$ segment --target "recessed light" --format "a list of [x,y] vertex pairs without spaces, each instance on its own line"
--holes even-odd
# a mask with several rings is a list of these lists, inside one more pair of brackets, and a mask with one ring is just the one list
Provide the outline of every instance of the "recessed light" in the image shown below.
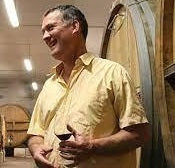
[[36,82],[32,82],[32,86],[33,90],[36,90],[34,91],[38,90],[38,84]]
[[24,64],[26,68],[27,71],[31,71],[32,69],[32,65],[30,59],[24,59]]
[[15,5],[13,0],[4,0],[5,5],[8,16],[11,23],[13,27],[18,27],[19,25],[18,17],[16,11]]

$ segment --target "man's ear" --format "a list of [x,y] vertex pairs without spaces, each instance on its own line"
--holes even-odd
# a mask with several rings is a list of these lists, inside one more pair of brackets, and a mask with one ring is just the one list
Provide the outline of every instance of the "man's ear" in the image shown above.
[[77,33],[79,30],[80,32],[80,24],[78,20],[74,20],[72,24],[73,29],[72,34]]

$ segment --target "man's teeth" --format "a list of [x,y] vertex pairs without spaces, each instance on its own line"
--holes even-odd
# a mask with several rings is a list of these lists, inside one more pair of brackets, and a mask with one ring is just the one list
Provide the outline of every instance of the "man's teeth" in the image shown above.
[[51,47],[55,45],[56,44],[56,40],[52,41],[49,45]]

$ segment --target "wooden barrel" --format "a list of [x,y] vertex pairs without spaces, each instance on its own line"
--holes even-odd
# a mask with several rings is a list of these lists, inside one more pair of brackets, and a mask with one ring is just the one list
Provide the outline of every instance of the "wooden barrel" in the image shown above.
[[5,160],[5,143],[6,133],[5,120],[4,115],[0,114],[0,163],[4,162]]
[[3,149],[5,147],[5,143],[6,131],[5,123],[5,119],[4,115],[0,114],[0,149]]
[[175,46],[175,4],[174,0],[160,0],[159,5],[159,9],[157,13],[157,19],[156,28],[157,32],[156,37],[156,59],[155,63],[156,67],[156,86],[157,106],[160,117],[160,121],[162,126],[162,130],[164,149],[168,168],[175,168],[175,101]]
[[[139,3],[135,0],[116,0],[113,4],[106,28],[101,51],[101,57],[109,59],[117,62],[124,66],[130,74],[134,80],[134,84],[137,89],[143,96],[143,103],[146,109],[148,116],[152,115],[152,87],[151,70],[150,59],[154,59],[154,19],[152,15],[150,19],[151,20],[147,20],[146,15],[147,14],[143,15],[143,9],[141,5],[143,3],[147,5],[144,11],[147,13],[151,13],[150,9],[146,2]],[[153,24],[151,29],[150,24]],[[147,21],[147,24],[143,23]],[[151,116],[150,119],[152,120]]]
[[[139,96],[142,98],[142,102],[146,112],[148,119],[152,126],[152,140],[146,147],[142,149],[142,153],[140,165],[143,168],[149,168],[151,167],[158,168],[164,158],[163,147],[161,140],[161,135],[160,128],[159,119],[155,110],[154,94],[154,80],[153,76],[155,76],[154,64],[155,58],[155,21],[154,16],[149,6],[148,1],[138,0],[116,0],[113,4],[110,13],[103,38],[103,42],[101,50],[101,57],[115,61],[119,63],[125,67],[130,74],[133,80],[134,84]],[[155,161],[159,161],[156,164]]]
[[22,107],[18,105],[8,104],[0,106],[0,114],[3,115],[4,115],[6,126],[6,132],[5,147],[14,147],[20,145],[26,140],[27,136],[27,131],[29,124],[30,116],[28,111]]

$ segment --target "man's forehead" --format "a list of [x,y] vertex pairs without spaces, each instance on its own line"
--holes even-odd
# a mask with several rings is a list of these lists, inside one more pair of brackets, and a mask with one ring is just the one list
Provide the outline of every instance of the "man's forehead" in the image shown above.
[[48,25],[49,24],[56,23],[60,23],[58,22],[62,23],[63,22],[62,19],[62,15],[59,11],[55,11],[53,12],[52,12],[47,15],[43,17],[42,22],[42,27],[44,27]]
[[43,21],[49,19],[62,20],[62,13],[59,11],[54,11],[49,13],[45,16],[43,16]]

